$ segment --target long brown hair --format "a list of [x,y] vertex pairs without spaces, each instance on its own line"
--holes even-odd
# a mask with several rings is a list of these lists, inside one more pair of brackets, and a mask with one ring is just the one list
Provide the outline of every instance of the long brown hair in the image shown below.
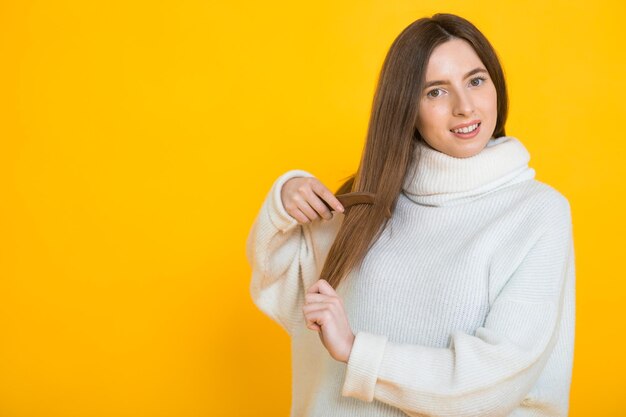
[[505,136],[505,126],[508,110],[508,99],[503,71],[494,48],[480,31],[470,22],[456,15],[440,13],[428,18],[418,19],[403,30],[390,47],[380,73],[372,107],[366,140],[358,170],[338,189],[337,194],[354,191],[376,193],[376,202],[372,205],[355,205],[345,211],[343,221],[320,274],[320,279],[326,279],[335,289],[354,267],[358,267],[385,227],[394,210],[399,195],[417,142],[424,140],[415,127],[418,114],[419,95],[425,82],[424,77],[430,55],[438,45],[455,38],[463,39],[471,44],[488,71],[497,91],[497,121],[492,137]]

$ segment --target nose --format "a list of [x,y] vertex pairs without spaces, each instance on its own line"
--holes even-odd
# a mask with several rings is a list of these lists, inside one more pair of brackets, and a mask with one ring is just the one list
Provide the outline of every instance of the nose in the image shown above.
[[462,91],[457,94],[453,109],[454,116],[471,116],[474,112],[475,108],[472,100],[469,93],[464,91]]

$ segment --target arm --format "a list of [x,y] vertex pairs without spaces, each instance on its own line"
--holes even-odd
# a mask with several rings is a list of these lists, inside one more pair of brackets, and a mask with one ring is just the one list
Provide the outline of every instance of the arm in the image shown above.
[[561,319],[566,282],[574,279],[574,256],[569,202],[561,195],[546,212],[544,227],[493,303],[483,325],[472,335],[457,331],[452,334],[449,348],[436,348],[407,344],[392,343],[384,336],[361,332],[357,334],[348,363],[342,394],[369,402],[375,399],[399,408],[411,416],[508,416],[522,401],[534,385],[551,353],[558,336]]
[[314,177],[310,173],[300,170],[291,170],[279,177],[272,186],[252,226],[246,242],[246,256],[252,268],[252,277],[249,291],[256,306],[283,327],[290,335],[298,325],[304,327],[304,319],[302,309],[305,291],[318,280],[321,268],[344,215],[335,211],[332,219],[327,221],[317,221],[302,225],[286,211],[282,204],[281,193],[282,186],[289,180],[296,177]]

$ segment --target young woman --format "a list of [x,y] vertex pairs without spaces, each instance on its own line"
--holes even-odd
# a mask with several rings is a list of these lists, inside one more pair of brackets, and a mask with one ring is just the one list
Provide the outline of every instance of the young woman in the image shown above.
[[517,137],[506,136],[507,96],[503,72],[493,48],[479,30],[466,20],[452,14],[439,14],[413,22],[395,40],[386,57],[377,87],[365,146],[357,173],[337,192],[374,192],[376,201],[344,208],[332,192],[307,171],[292,170],[277,178],[258,215],[247,240],[247,256],[252,268],[251,294],[255,304],[288,332],[292,340],[293,380],[292,416],[567,416],[573,359],[575,307],[575,275],[571,217],[569,201],[553,187],[535,180],[528,151]]

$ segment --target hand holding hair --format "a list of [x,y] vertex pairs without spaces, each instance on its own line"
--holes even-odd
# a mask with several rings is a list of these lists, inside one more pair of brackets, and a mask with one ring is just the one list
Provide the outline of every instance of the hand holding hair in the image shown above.
[[305,224],[321,218],[328,220],[333,218],[330,207],[334,210],[343,212],[344,208],[338,199],[334,196],[333,192],[326,187],[316,177],[297,177],[289,180],[284,184],[281,190],[281,200],[286,211],[300,223]]
[[286,211],[300,223],[305,224],[320,218],[330,220],[333,216],[331,212],[336,211],[344,212],[345,209],[356,204],[374,204],[374,194],[366,192],[355,192],[343,194],[335,196],[332,191],[322,184],[317,178],[311,177],[297,177],[291,179],[284,184],[281,191],[281,200]]
[[[375,198],[375,194],[368,192],[351,192],[334,196],[340,201],[344,208],[348,208],[354,205],[361,204],[374,204]],[[332,208],[327,204],[328,208],[332,210]]]
[[332,287],[327,281],[320,279],[312,286],[307,291],[305,295],[305,304],[303,308],[307,328],[318,332],[321,341],[332,357],[336,360],[347,363],[350,355],[355,338],[350,326],[344,309],[343,302]]

